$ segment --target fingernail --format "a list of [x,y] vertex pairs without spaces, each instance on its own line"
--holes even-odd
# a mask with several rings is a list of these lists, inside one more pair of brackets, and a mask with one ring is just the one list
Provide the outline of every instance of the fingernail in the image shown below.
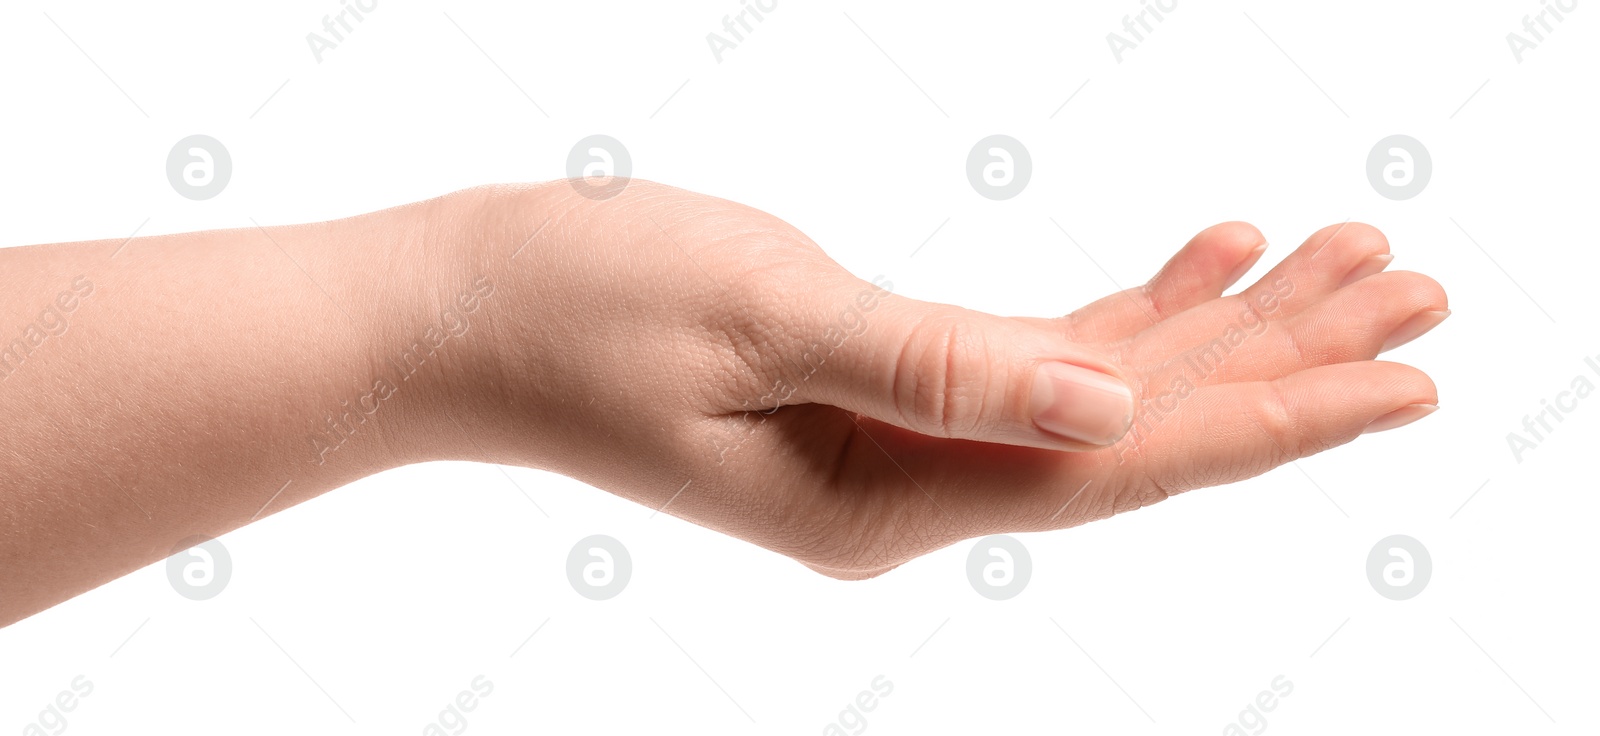
[[1240,279],[1255,265],[1269,245],[1263,242],[1251,251],[1235,268],[1226,281],[1224,290],[1231,287]]
[[1376,433],[1404,426],[1414,422],[1436,411],[1439,407],[1435,404],[1418,403],[1406,406],[1379,417],[1362,430],[1362,434]]
[[1031,399],[1031,410],[1035,424],[1044,431],[1072,440],[1094,445],[1112,445],[1125,434],[1132,422],[1133,398],[1130,388],[1121,381],[1105,373],[1062,362],[1050,362],[1040,365],[1036,372]]
[[1405,344],[1421,336],[1437,326],[1451,314],[1450,310],[1429,310],[1417,314],[1408,319],[1394,330],[1383,343],[1379,352],[1386,352]]
[[1344,278],[1340,284],[1340,288],[1382,271],[1394,260],[1393,254],[1381,254],[1368,257],[1354,267]]

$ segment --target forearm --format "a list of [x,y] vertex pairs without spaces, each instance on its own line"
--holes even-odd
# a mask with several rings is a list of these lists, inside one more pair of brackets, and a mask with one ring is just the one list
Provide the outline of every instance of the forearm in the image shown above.
[[467,454],[442,409],[483,400],[462,389],[461,375],[481,370],[481,354],[469,348],[476,320],[492,300],[494,274],[473,273],[463,245],[475,237],[459,197],[446,198],[329,223],[0,249],[0,413],[8,418],[0,449],[0,621],[10,623],[172,553],[181,539],[218,535],[379,470],[436,457]]

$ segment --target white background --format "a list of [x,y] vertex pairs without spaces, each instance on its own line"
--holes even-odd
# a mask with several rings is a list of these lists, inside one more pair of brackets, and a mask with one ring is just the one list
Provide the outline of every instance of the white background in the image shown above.
[[[603,132],[628,145],[636,175],[750,203],[794,222],[858,275],[888,274],[899,293],[1008,314],[1056,315],[1144,279],[1196,230],[1225,219],[1251,220],[1273,241],[1258,274],[1318,227],[1354,218],[1385,230],[1400,268],[1427,272],[1446,286],[1455,315],[1431,335],[1390,355],[1431,372],[1442,392],[1437,415],[1233,486],[1199,491],[1139,512],[1056,534],[1020,535],[1035,564],[1029,587],[1011,601],[987,601],[967,583],[965,542],[866,583],[832,582],[778,556],[554,475],[453,462],[410,467],[367,479],[223,537],[235,567],[226,591],[204,603],[178,597],[159,563],[0,632],[0,733],[20,733],[79,674],[95,688],[67,718],[68,733],[420,733],[480,673],[496,687],[468,717],[467,732],[821,733],[880,674],[895,687],[865,719],[868,733],[1221,733],[1280,674],[1295,687],[1265,719],[1272,733],[1573,733],[1595,729],[1595,450],[1600,399],[1580,406],[1518,464],[1506,438],[1581,373],[1600,385],[1581,359],[1600,353],[1600,311],[1594,306],[1598,8],[1583,1],[1518,63],[1505,40],[1540,3],[1180,3],[1120,64],[1105,39],[1140,2],[1018,4],[936,12],[923,3],[782,2],[719,65],[705,41],[741,3],[410,3],[386,0],[318,64],[305,41],[338,0],[264,4],[7,2],[0,11],[0,245],[67,241],[144,234],[317,220],[359,213],[487,182],[559,179],[573,142]],[[1014,135],[1031,150],[1034,178],[1020,197],[998,203],[977,196],[963,172],[969,148],[990,133]],[[632,551],[633,580],[618,598],[597,603],[576,595],[565,577],[567,551],[588,534],[610,534]],[[227,190],[203,203],[177,197],[164,176],[168,149],[193,132],[224,141],[235,165]],[[1388,534],[1410,534],[1431,550],[1434,577],[1420,597],[1398,603],[1379,596],[1366,579],[1367,551]],[[1433,180],[1412,200],[1383,199],[1365,178],[1368,149],[1395,132],[1415,136],[1432,152]]]

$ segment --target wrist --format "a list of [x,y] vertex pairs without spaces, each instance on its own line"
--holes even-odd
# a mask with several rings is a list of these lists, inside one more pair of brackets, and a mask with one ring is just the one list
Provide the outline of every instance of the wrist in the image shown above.
[[497,299],[496,284],[504,276],[484,270],[473,253],[482,239],[473,189],[429,200],[312,226],[320,230],[321,247],[339,252],[342,262],[332,269],[344,283],[329,283],[353,324],[354,359],[329,359],[322,383],[334,394],[325,413],[310,430],[311,462],[320,465],[353,454],[376,454],[372,461],[385,468],[438,459],[476,459],[471,426],[480,421],[485,409],[483,385],[494,370],[494,351],[485,349],[485,313]]
[[412,440],[399,463],[444,459],[543,465],[534,451],[549,437],[536,386],[547,342],[530,323],[540,311],[535,284],[542,249],[534,236],[550,220],[551,198],[547,185],[478,186],[380,214],[393,215],[384,226],[402,248],[388,257],[396,270],[387,281],[396,309],[376,315],[369,352],[377,377],[373,400],[406,405]]

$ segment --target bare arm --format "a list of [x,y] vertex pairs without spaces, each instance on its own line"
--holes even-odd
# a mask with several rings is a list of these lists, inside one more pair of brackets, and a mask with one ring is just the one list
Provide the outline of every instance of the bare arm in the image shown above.
[[[440,312],[451,298],[477,289],[460,253],[460,207],[447,199],[325,224],[225,231],[0,249],[1,413],[8,417],[0,453],[0,623],[9,623],[173,553],[180,539],[217,535],[371,473],[453,449],[423,421],[442,403],[455,400],[444,374],[471,368],[470,333],[451,337],[407,375],[389,361],[408,361],[402,349],[431,328],[449,334]],[[372,389],[381,380],[394,385],[379,401]],[[456,305],[462,324],[475,315]]]
[[1265,237],[1246,223],[1224,223],[1196,234],[1147,285],[1099,300],[1062,318],[1008,318],[896,296],[888,279],[857,279],[781,219],[726,201],[637,180],[614,197],[583,197],[566,183],[472,189],[421,203],[333,222],[0,250],[0,369],[0,625],[13,622],[168,555],[194,538],[216,536],[376,471],[433,459],[479,460],[548,469],[782,553],[834,578],[870,577],[965,537],[1064,528],[1153,503],[1177,492],[1240,480],[1375,431],[1404,425],[1437,409],[1433,383],[1417,369],[1373,358],[1437,326],[1448,313],[1443,289],[1423,274],[1386,271],[1389,243],[1377,230],[1354,222],[1324,229],[1238,295],[1222,295],[1263,253]]

